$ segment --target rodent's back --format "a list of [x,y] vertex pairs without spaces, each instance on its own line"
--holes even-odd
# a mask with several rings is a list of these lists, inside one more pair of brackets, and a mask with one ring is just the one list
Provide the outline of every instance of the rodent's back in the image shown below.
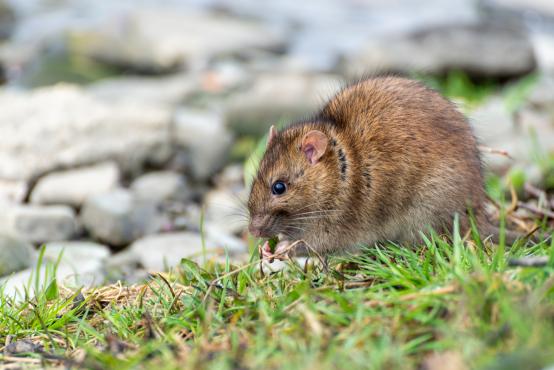
[[322,109],[321,118],[334,122],[342,136],[349,156],[357,161],[352,168],[359,173],[352,175],[352,206],[350,214],[351,221],[372,230],[378,229],[377,235],[392,240],[413,240],[419,237],[418,232],[427,224],[440,232],[450,227],[455,212],[461,217],[462,227],[467,227],[466,211],[470,206],[478,217],[482,217],[484,194],[480,159],[476,140],[467,121],[454,105],[439,94],[415,81],[394,77],[380,77],[366,80],[342,90]]

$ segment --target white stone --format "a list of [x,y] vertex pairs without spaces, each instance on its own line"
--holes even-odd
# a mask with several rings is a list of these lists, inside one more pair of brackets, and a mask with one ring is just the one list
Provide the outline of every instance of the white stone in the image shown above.
[[110,256],[110,251],[108,247],[98,243],[87,241],[62,241],[60,242],[52,242],[46,243],[44,247],[45,249],[44,256],[45,260],[55,263],[61,256],[60,262],[69,265],[78,271],[82,263],[85,261],[92,263],[94,261],[98,264],[98,268],[101,268],[103,264]]
[[94,238],[111,245],[121,247],[145,235],[159,230],[161,221],[156,205],[152,202],[139,199],[133,195],[130,191],[123,189],[117,189],[110,192],[89,197],[84,204],[81,213],[81,220],[85,228]]
[[103,102],[88,95],[77,87],[63,84],[30,91],[0,91],[0,136],[0,179],[28,180],[35,176],[43,174],[59,168],[70,168],[115,159],[123,170],[138,172],[144,163],[164,163],[172,153],[169,137],[170,111],[166,108],[134,103]]
[[23,201],[28,189],[27,185],[25,181],[18,180],[0,179],[0,207],[2,203],[20,203]]
[[[465,0],[379,0],[348,2],[333,0],[307,0],[300,2],[293,0],[267,1],[262,2],[255,0],[240,0],[226,3],[226,7],[236,14],[262,19],[271,24],[279,24],[289,31],[291,24],[298,25],[290,35],[289,44],[285,58],[291,60],[284,69],[299,68],[304,71],[331,71],[336,67],[337,59],[343,54],[361,49],[365,41],[372,38],[379,38],[389,34],[402,33],[437,26],[475,22],[479,17],[480,10],[477,2]],[[362,69],[356,77],[357,78],[372,70]]]
[[75,214],[72,208],[65,206],[46,206],[24,205],[16,205],[11,207],[6,207],[0,215],[0,231],[17,237],[32,243],[41,243],[49,241],[69,240],[75,233],[77,228]]
[[493,149],[507,151],[509,157],[495,153],[484,152],[483,157],[486,167],[497,173],[503,173],[515,165],[519,165],[525,168],[531,165],[534,161],[533,156],[535,152],[546,153],[554,151],[554,113],[528,108],[521,109],[516,115],[517,119],[509,113],[503,101],[497,97],[493,97],[471,113],[471,121],[476,135],[482,145]]
[[34,249],[32,245],[19,239],[5,235],[0,235],[0,276],[4,276],[11,273],[30,267],[34,262],[35,256]]
[[[545,72],[550,74],[554,73],[554,35],[552,32],[546,33],[548,32],[539,33],[541,32],[534,32],[531,36],[532,41],[539,69]],[[552,93],[548,94],[551,95]]]
[[535,61],[532,45],[522,25],[516,26],[503,22],[484,20],[476,24],[454,24],[420,30],[412,33],[400,33],[371,38],[367,41],[366,45],[343,59],[342,70],[351,76],[358,76],[365,71],[400,71],[404,72],[421,71],[427,73],[443,73],[448,70],[459,69],[471,73],[489,76],[506,76],[526,74],[535,68]]
[[191,171],[191,175],[198,180],[206,180],[212,176],[215,172],[222,168],[226,161],[233,139],[232,135],[226,128],[222,116],[215,112],[210,112],[184,108],[179,108],[175,114],[172,135],[174,140],[177,145],[185,149],[189,155],[189,164]]
[[139,283],[145,281],[149,276],[148,272],[141,267],[140,259],[138,255],[134,253],[128,248],[111,256],[105,263],[105,268],[108,279],[112,280],[122,280],[129,284]]
[[510,113],[501,97],[493,96],[486,101],[474,110],[469,113],[470,120],[476,130],[476,134],[480,141],[486,145],[498,141],[502,142],[506,137],[510,137],[517,127],[513,117]]
[[73,30],[69,33],[70,49],[75,53],[120,66],[129,66],[139,70],[160,71],[174,70],[185,64],[194,66],[216,55],[257,48],[270,49],[281,48],[283,41],[279,34],[255,22],[233,18],[223,15],[210,14],[187,9],[155,7],[143,8],[139,7],[118,17],[107,18],[103,25],[90,29]]
[[127,101],[134,102],[138,102],[149,105],[155,104],[172,106],[181,103],[190,95],[195,91],[199,89],[199,82],[194,78],[187,74],[178,74],[165,77],[141,77],[135,76],[131,77],[127,76],[101,80],[91,85],[86,89],[89,93],[98,98],[110,102],[118,101],[123,102]]
[[554,109],[554,66],[551,74],[541,74],[535,86],[533,86],[531,93],[528,99],[530,104],[536,107],[543,108],[547,108]]
[[56,264],[59,258],[61,269],[58,270],[57,279],[65,286],[76,286],[81,285],[92,286],[102,284],[104,279],[105,266],[110,256],[110,251],[108,247],[104,245],[87,241],[67,241],[63,242],[50,242],[45,245],[44,259],[46,263]]
[[190,199],[191,193],[185,177],[179,173],[168,171],[159,171],[155,172],[151,172],[143,175],[134,180],[130,187],[130,189],[137,198],[150,200],[156,203],[172,200],[176,200],[185,201]]
[[538,151],[542,154],[550,153],[554,153],[554,110],[545,111],[530,109],[522,109],[518,114],[518,121],[521,135],[520,136],[527,139],[526,141],[529,146],[527,157],[531,163],[532,160],[533,150]]
[[517,127],[513,117],[508,111],[502,99],[498,97],[492,97],[472,112],[469,115],[475,134],[480,144],[485,147],[497,150],[507,150],[511,157],[485,151],[482,154],[486,168],[498,173],[502,173],[508,170],[515,162],[512,158],[516,158],[521,155],[525,147],[521,145],[520,141],[517,137]]
[[[57,283],[71,289],[88,289],[102,284],[105,280],[105,276],[102,265],[95,259],[83,259],[77,267],[63,262],[58,265],[55,276]],[[26,269],[0,279],[0,285],[4,290],[6,296],[15,298],[17,302],[24,299],[27,291],[29,299],[35,295],[35,285],[37,274],[36,267]],[[41,290],[45,289],[52,281],[54,276],[45,273],[45,270],[53,267],[55,263],[47,260],[41,267],[38,277],[38,285]]]
[[232,95],[227,102],[225,116],[228,126],[240,134],[266,134],[268,128],[273,124],[281,123],[285,120],[292,120],[301,118],[313,113],[342,86],[338,77],[333,75],[307,75],[303,73],[272,72],[258,75],[252,87]]
[[241,239],[234,236],[226,231],[221,229],[220,225],[216,225],[209,222],[206,222],[203,228],[203,230],[210,245],[215,245],[220,246],[229,251],[233,256],[246,253],[248,252],[245,241]]
[[216,176],[215,181],[217,187],[221,189],[230,189],[231,191],[238,192],[243,190],[245,186],[244,183],[244,166],[238,163],[234,163],[227,166]]
[[136,241],[130,246],[130,250],[139,257],[140,262],[148,271],[162,271],[175,266],[179,264],[182,258],[202,258],[202,240],[199,234],[185,232],[171,233],[148,236]]
[[[141,264],[149,271],[161,271],[175,266],[179,264],[182,258],[187,258],[199,261],[203,260],[202,238],[199,234],[188,232],[177,232],[173,233],[161,234],[147,236],[134,242],[129,249],[139,258]],[[214,258],[218,255],[225,255],[225,250],[224,246],[209,239],[205,241],[206,245],[206,259]],[[234,253],[232,249],[227,249],[230,256]]]
[[526,11],[530,13],[530,12],[534,11],[543,14],[547,15],[554,16],[554,4],[549,0],[492,0],[492,3],[497,6],[500,6],[510,8],[514,10]]
[[119,170],[116,164],[112,162],[108,162],[97,165],[59,172],[50,173],[39,180],[32,191],[30,199],[32,203],[41,204],[64,204],[76,207],[80,207],[89,196],[103,193],[113,189],[118,186],[120,175]]
[[243,63],[236,61],[222,60],[209,66],[210,67],[202,72],[200,80],[202,90],[209,93],[223,93],[246,85],[252,81],[252,74]]

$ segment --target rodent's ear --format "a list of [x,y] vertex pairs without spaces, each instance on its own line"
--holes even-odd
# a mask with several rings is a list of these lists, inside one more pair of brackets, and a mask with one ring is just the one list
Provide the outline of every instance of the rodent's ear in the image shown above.
[[277,135],[277,130],[276,130],[274,125],[272,125],[269,130],[268,138],[266,146],[267,147],[269,146],[273,139],[275,139]]
[[316,130],[312,130],[305,135],[302,140],[301,150],[305,155],[308,160],[312,165],[318,162],[318,160],[322,157],[326,150],[328,142],[328,138],[323,132]]

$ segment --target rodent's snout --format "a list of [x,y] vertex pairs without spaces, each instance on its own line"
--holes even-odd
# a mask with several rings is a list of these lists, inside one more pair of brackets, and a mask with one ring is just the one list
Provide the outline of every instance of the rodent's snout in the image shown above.
[[258,237],[272,237],[270,225],[269,226],[270,220],[270,214],[262,214],[260,215],[255,215],[251,218],[249,226],[249,231],[253,236]]

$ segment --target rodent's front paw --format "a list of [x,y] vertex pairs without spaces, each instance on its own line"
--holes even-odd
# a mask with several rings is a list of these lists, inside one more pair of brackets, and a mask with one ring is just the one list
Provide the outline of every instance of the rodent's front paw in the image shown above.
[[278,258],[279,256],[284,257],[285,257],[290,250],[291,242],[287,240],[283,240],[276,244],[274,255]]
[[261,248],[260,247],[261,255],[262,259],[271,261],[272,263],[274,259],[284,260],[288,252],[289,252],[291,243],[287,240],[284,240],[277,243],[275,247],[275,251],[273,253],[269,241],[265,241]]
[[265,260],[265,259],[269,259],[273,257],[273,253],[270,246],[269,241],[265,241],[263,245],[260,248],[260,250],[261,258]]

